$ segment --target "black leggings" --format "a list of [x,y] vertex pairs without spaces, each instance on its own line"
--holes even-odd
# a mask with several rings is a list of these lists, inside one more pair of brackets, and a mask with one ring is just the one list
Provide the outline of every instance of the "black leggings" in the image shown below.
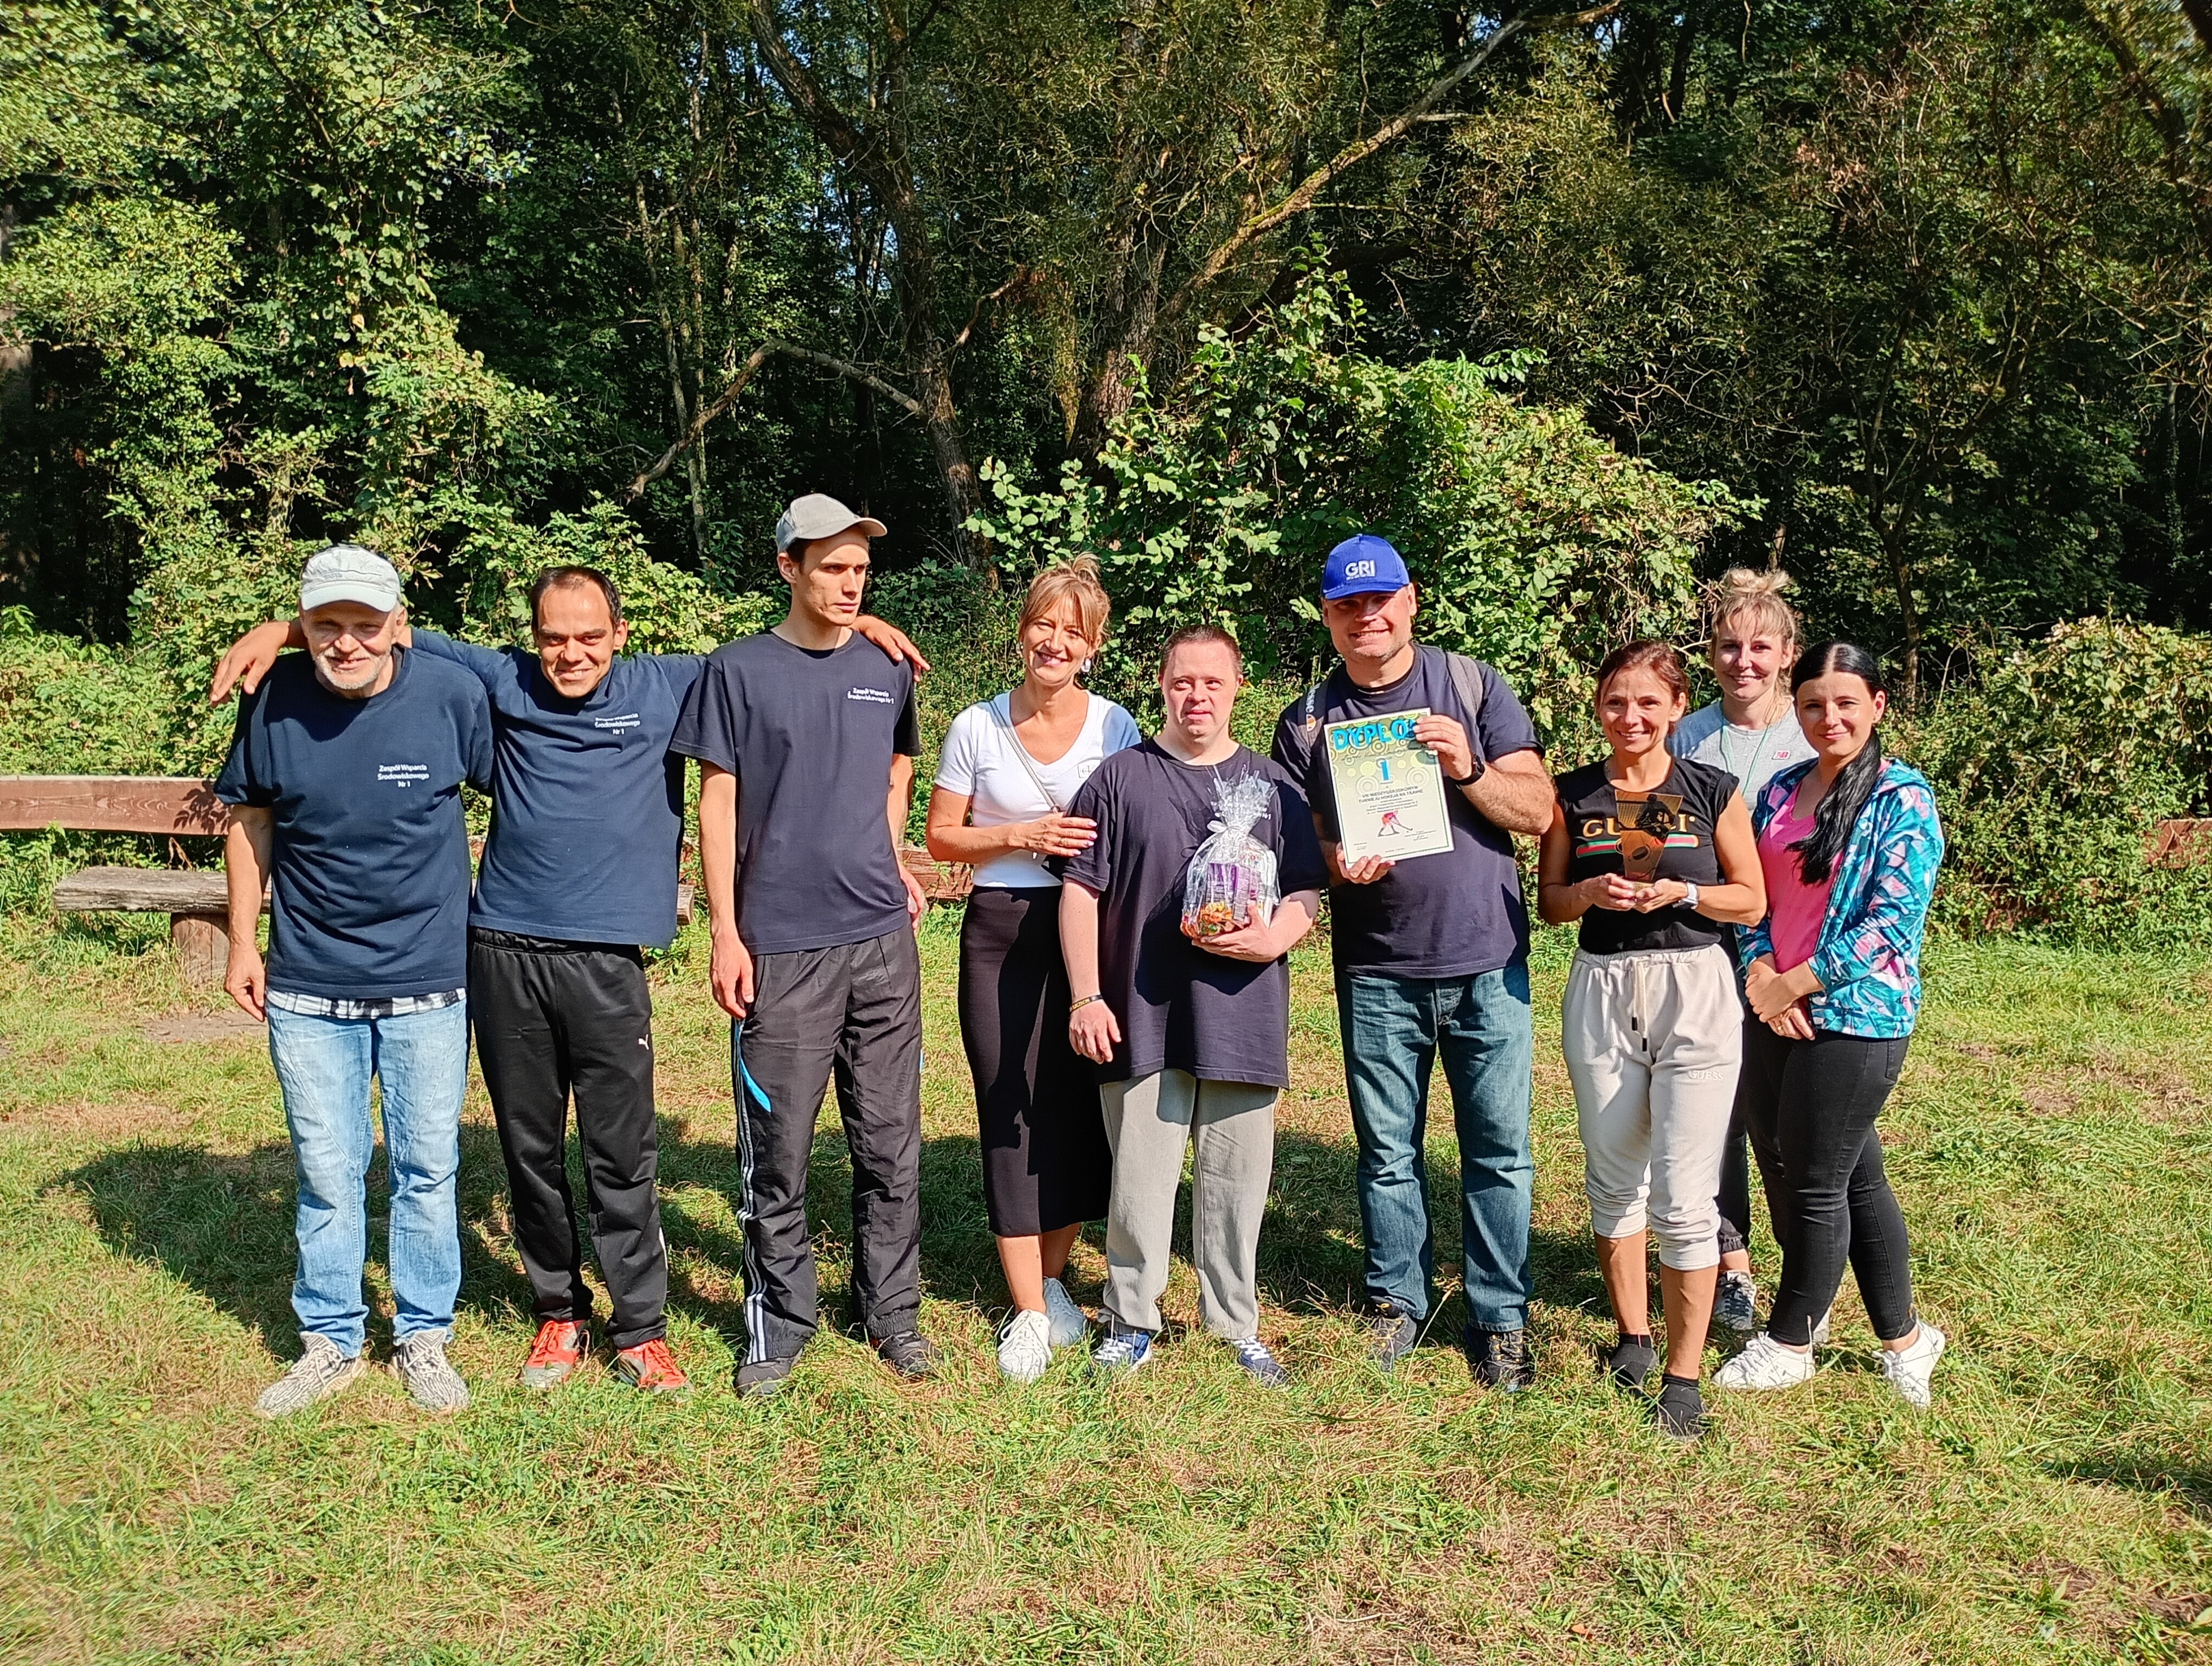
[[1771,1311],[1767,1330],[1779,1341],[1803,1347],[1835,1298],[1848,1257],[1876,1335],[1886,1342],[1909,1335],[1914,1325],[1905,1223],[1883,1170],[1875,1122],[1902,1068],[1909,1038],[1877,1039],[1820,1031],[1810,1042],[1784,1039],[1761,1023],[1747,1026],[1738,1106],[1761,1171],[1775,1236],[1784,1249],[1783,1276]]

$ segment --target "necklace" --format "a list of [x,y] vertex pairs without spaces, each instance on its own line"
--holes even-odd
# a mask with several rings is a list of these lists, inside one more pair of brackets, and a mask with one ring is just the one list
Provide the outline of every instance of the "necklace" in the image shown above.
[[1753,737],[1742,768],[1737,767],[1731,757],[1729,742],[1732,731],[1738,727],[1729,723],[1723,711],[1723,721],[1717,738],[1723,768],[1741,782],[1749,766],[1755,763],[1765,751],[1774,732],[1786,718],[1795,718],[1794,708],[1785,708],[1784,712],[1771,720]]

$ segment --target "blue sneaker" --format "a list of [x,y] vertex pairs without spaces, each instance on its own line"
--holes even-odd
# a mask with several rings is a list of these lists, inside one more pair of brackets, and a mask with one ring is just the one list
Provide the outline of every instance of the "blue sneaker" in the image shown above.
[[1155,1334],[1152,1331],[1122,1326],[1118,1321],[1109,1319],[1105,1337],[1091,1354],[1091,1365],[1096,1374],[1110,1377],[1131,1374],[1150,1359]]
[[1230,1343],[1242,1368],[1262,1385],[1272,1388],[1286,1387],[1290,1381],[1289,1374],[1257,1336],[1232,1340]]

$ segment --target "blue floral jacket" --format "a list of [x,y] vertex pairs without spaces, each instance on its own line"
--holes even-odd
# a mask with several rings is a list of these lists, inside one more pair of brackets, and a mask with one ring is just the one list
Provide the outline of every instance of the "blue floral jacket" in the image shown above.
[[[1890,758],[1834,869],[1833,884],[1809,967],[1825,991],[1809,1000],[1810,1021],[1819,1030],[1867,1037],[1898,1037],[1911,1034],[1921,1000],[1919,961],[1924,924],[1944,847],[1931,787],[1921,771]],[[1814,766],[1811,762],[1782,770],[1767,783],[1753,808],[1753,831],[1762,833]],[[1738,933],[1740,958],[1746,970],[1759,955],[1771,953],[1771,917]]]

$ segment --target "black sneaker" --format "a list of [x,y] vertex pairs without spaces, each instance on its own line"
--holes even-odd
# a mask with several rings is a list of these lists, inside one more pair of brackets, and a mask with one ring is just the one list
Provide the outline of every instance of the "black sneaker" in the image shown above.
[[795,1364],[793,1359],[770,1359],[742,1363],[735,1371],[734,1383],[737,1393],[742,1397],[762,1398],[779,1393],[786,1387]]
[[1394,1371],[1397,1365],[1414,1350],[1421,1333],[1421,1322],[1393,1309],[1382,1309],[1370,1315],[1366,1320],[1370,1337],[1370,1356],[1376,1365],[1386,1371]]
[[1671,1439],[1686,1444],[1697,1442],[1704,1430],[1704,1411],[1701,1396],[1697,1383],[1663,1376],[1662,1384],[1654,1403],[1654,1419],[1660,1432]]
[[1533,1385],[1536,1373],[1524,1329],[1491,1331],[1469,1329],[1465,1335],[1464,1347],[1472,1376],[1480,1385],[1513,1393]]
[[933,1375],[937,1366],[937,1353],[932,1344],[919,1331],[910,1331],[884,1339],[873,1339],[872,1345],[888,1366],[900,1377],[908,1380],[919,1380]]

